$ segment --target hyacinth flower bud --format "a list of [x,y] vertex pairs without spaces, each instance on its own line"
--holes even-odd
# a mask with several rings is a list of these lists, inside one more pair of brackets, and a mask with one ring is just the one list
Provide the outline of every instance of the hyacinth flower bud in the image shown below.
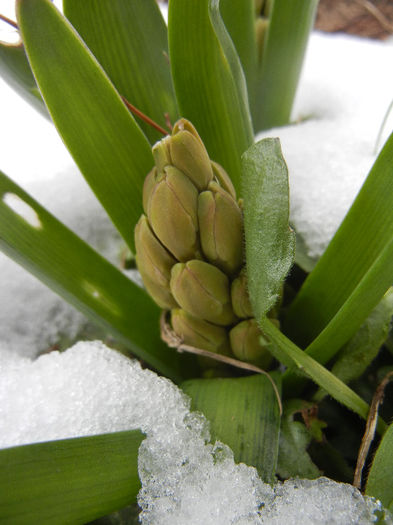
[[193,317],[181,309],[174,309],[171,313],[171,322],[174,330],[181,338],[184,343],[188,345],[225,355],[230,355],[231,353],[227,331],[224,327],[218,326],[198,318]]
[[152,229],[159,240],[177,260],[184,261],[195,258],[200,256],[200,248],[198,230],[197,209],[198,191],[189,178],[176,168],[168,165],[164,170],[163,175],[158,177],[156,182],[149,195],[147,205],[147,214]]
[[171,136],[167,136],[159,141],[153,146],[152,151],[157,171],[160,175],[162,173],[165,167],[173,164],[171,160],[169,146],[170,142],[172,138]]
[[208,187],[208,191],[200,193],[198,199],[198,215],[201,245],[203,253],[207,260],[221,269],[226,273],[231,276],[239,271],[243,262],[243,219],[241,211],[235,200],[215,182],[211,182]]
[[224,169],[221,165],[211,160],[211,164],[213,172],[214,180],[219,183],[220,186],[236,200],[236,192],[234,187],[230,178]]
[[231,287],[231,299],[233,308],[235,315],[241,318],[248,318],[253,317],[253,313],[252,308],[249,297],[247,285],[247,278],[245,272],[241,272],[241,273],[237,278],[233,280]]
[[195,185],[199,191],[205,190],[213,178],[213,172],[208,154],[204,145],[194,127],[189,122],[184,119],[180,119],[175,125],[171,136],[168,140],[170,156],[172,164],[182,171]]
[[157,169],[155,166],[148,174],[145,178],[143,188],[143,208],[146,215],[147,215],[149,197],[157,181]]
[[175,308],[179,306],[176,302],[171,293],[169,288],[159,285],[155,282],[151,280],[148,276],[143,270],[143,268],[138,260],[138,257],[136,257],[136,261],[145,287],[148,293],[159,307],[163,309],[170,309]]
[[189,314],[212,323],[225,326],[234,322],[235,318],[231,305],[229,285],[228,277],[220,270],[211,264],[198,260],[192,260],[185,263],[178,263],[172,267],[170,284],[170,288],[173,296],[179,305]]
[[135,228],[135,243],[138,261],[138,268],[152,281],[161,286],[169,288],[169,284],[172,266],[177,262],[159,241],[151,229],[146,216],[142,215]]
[[248,319],[237,324],[229,333],[231,348],[234,355],[240,360],[257,364],[263,368],[267,368],[272,361],[272,357],[267,348],[267,340],[264,341],[262,334],[255,319]]

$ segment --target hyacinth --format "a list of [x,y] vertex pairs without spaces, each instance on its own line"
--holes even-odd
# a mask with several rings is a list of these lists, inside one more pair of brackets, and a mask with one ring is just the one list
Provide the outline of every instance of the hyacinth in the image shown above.
[[244,264],[243,218],[241,204],[237,201],[234,187],[228,175],[220,165],[210,160],[205,147],[193,125],[184,118],[175,123],[172,134],[154,145],[153,150],[155,165],[146,177],[143,190],[143,202],[144,212],[135,228],[136,261],[146,289],[160,307],[171,312],[171,324],[174,331],[185,344],[213,352],[234,357],[266,367],[271,359],[253,314],[247,291],[247,281]]

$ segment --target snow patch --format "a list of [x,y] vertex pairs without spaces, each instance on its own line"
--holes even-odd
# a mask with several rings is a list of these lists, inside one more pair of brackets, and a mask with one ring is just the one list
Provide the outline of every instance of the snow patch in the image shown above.
[[381,506],[377,503],[363,498],[359,491],[348,485],[340,484],[324,478],[313,481],[305,480],[293,480],[271,487],[260,480],[255,469],[242,464],[235,464],[231,450],[220,442],[211,445],[208,424],[202,414],[190,412],[190,400],[179,388],[169,381],[148,370],[143,370],[138,362],[130,359],[97,342],[80,342],[64,353],[52,352],[33,361],[5,351],[0,352],[0,447],[7,447],[27,443],[140,428],[147,436],[140,447],[139,458],[139,473],[142,483],[138,501],[142,509],[141,520],[143,525],[223,525],[234,524],[333,525],[365,525],[375,522],[374,514]]

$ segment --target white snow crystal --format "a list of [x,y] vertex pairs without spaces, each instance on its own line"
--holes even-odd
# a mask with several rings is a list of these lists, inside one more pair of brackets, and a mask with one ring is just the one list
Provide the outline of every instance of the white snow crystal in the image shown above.
[[0,448],[26,443],[139,428],[148,435],[140,447],[139,470],[142,486],[139,496],[142,523],[146,525],[239,525],[264,524],[302,525],[315,524],[365,525],[374,522],[373,513],[380,505],[364,500],[359,491],[348,485],[339,484],[325,478],[314,481],[294,480],[271,487],[260,480],[255,469],[242,464],[235,465],[231,450],[221,443],[209,444],[208,423],[201,414],[190,412],[190,400],[173,383],[148,370],[143,370],[137,361],[131,360],[99,342],[80,342],[64,353],[52,352],[33,361],[5,351],[0,352]]

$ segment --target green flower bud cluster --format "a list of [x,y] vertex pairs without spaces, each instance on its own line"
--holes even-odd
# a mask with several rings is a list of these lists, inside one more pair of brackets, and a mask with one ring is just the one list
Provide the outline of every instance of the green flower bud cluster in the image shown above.
[[172,328],[186,344],[264,366],[269,364],[271,357],[253,315],[248,295],[246,275],[244,270],[243,215],[230,178],[221,166],[210,159],[202,141],[192,124],[182,118],[174,126],[172,134],[154,145],[153,150],[155,166],[146,177],[143,190],[143,202],[144,212],[135,228],[136,261],[146,289],[160,307],[171,311]]

